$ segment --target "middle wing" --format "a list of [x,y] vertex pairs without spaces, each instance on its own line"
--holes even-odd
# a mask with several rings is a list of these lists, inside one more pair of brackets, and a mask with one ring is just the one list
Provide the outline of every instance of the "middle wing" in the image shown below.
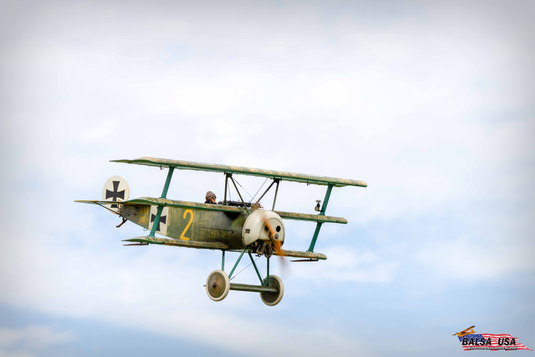
[[[139,198],[126,201],[122,201],[118,204],[125,205],[149,205],[166,206],[188,208],[193,208],[207,210],[212,210],[226,212],[241,213],[245,213],[245,209],[241,207],[224,206],[220,205],[208,204],[158,198],[144,197]],[[346,218],[318,215],[306,214],[289,212],[275,211],[281,218],[291,220],[296,220],[311,221],[325,223],[332,223],[347,224]],[[74,202],[93,204],[104,206],[112,203],[109,201],[83,200],[78,200]]]

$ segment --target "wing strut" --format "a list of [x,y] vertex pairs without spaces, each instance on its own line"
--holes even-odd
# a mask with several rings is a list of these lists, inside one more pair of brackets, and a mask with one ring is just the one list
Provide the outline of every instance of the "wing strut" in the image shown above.
[[230,175],[226,177],[229,177],[235,188],[245,209],[249,215],[249,211],[246,204],[241,195],[240,191],[238,189],[234,179],[233,178],[231,173]]
[[278,180],[274,180],[268,187],[256,202],[255,204],[258,204],[260,201],[267,193],[276,182],[278,182]]
[[281,179],[275,178],[274,177],[273,181],[256,202],[257,205],[263,197],[264,197],[274,184],[276,184],[276,189],[274,198],[273,203],[272,210],[274,210],[276,200],[279,186],[280,180]]
[[[327,190],[319,215],[320,215],[324,216],[326,211],[327,206],[329,201],[333,186],[332,184],[329,184]],[[313,252],[321,227],[323,223],[324,222],[317,222],[317,224],[311,243],[309,247],[308,252]]]
[[230,176],[233,174],[225,173],[225,186],[224,199],[224,203],[223,203],[226,207],[227,201],[227,194],[228,180],[229,176]]
[[275,208],[275,205],[277,197],[279,186],[280,179],[276,179],[277,186],[276,187],[273,203],[272,210],[276,209]]
[[[157,211],[151,231],[148,237],[155,237],[155,233],[159,223],[163,209],[163,205],[158,205]],[[165,184],[162,193],[161,198],[164,199],[166,198],[170,183],[173,174],[174,168],[173,166],[170,166],[169,169]]]

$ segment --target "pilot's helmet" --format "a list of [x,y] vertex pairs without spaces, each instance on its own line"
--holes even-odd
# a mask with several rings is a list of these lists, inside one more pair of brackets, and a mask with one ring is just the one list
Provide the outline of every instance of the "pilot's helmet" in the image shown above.
[[206,197],[205,197],[207,201],[213,198],[214,198],[215,200],[216,196],[212,191],[208,191],[206,194]]

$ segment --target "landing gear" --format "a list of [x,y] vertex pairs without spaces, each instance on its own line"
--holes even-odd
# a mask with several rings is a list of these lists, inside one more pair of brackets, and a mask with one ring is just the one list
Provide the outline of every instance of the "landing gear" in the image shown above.
[[283,297],[284,293],[284,286],[281,278],[275,275],[269,275],[269,286],[267,282],[268,278],[263,279],[264,285],[267,286],[276,288],[277,292],[261,292],[260,295],[261,298],[264,303],[269,306],[275,306],[280,302]]
[[214,301],[221,301],[228,295],[230,288],[230,282],[229,278],[225,272],[221,270],[214,270],[208,277],[206,283],[206,290],[209,297],[211,299]]
[[[268,277],[262,280],[260,273],[250,252],[248,254],[258,276],[261,285],[254,285],[230,283],[230,278],[234,272],[238,264],[246,251],[246,249],[244,249],[231,271],[229,276],[222,270],[214,270],[208,277],[206,283],[206,291],[210,299],[214,301],[222,301],[228,294],[230,290],[254,292],[260,293],[260,297],[265,304],[269,306],[275,306],[280,302],[284,294],[284,286],[281,278],[275,275],[269,275],[269,257],[267,260],[267,271]],[[223,255],[222,268],[224,268],[224,250]]]

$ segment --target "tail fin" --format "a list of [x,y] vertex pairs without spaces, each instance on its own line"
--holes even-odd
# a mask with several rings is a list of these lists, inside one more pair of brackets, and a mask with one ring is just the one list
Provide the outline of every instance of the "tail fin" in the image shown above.
[[[129,187],[127,181],[123,178],[119,176],[111,176],[106,182],[102,190],[102,201],[119,202],[128,200],[130,192]],[[110,210],[117,212],[119,208],[119,204],[111,204],[109,207]]]

